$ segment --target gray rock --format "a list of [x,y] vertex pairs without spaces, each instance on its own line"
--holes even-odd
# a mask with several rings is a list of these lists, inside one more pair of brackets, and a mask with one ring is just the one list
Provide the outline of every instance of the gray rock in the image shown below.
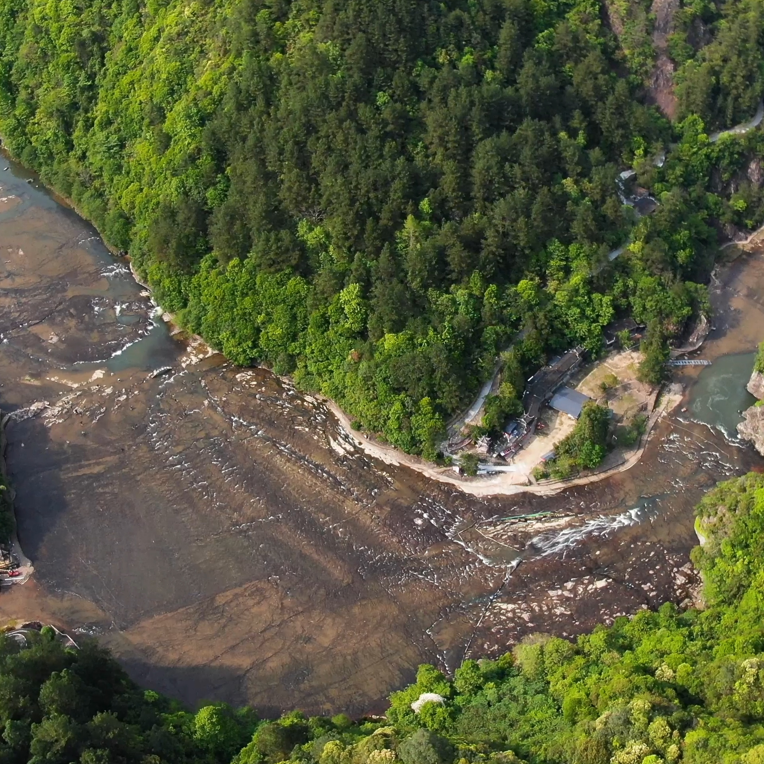
[[759,453],[764,455],[764,406],[755,406],[748,409],[744,412],[744,420],[738,424],[737,429],[740,436],[745,439],[751,441]]
[[764,374],[754,370],[747,385],[747,390],[759,400],[764,400]]
[[[764,455],[764,406],[754,406],[744,411],[744,420],[737,427],[740,437],[752,442],[758,452]],[[754,370],[747,385],[747,390],[754,396],[760,400],[764,400],[764,374]]]

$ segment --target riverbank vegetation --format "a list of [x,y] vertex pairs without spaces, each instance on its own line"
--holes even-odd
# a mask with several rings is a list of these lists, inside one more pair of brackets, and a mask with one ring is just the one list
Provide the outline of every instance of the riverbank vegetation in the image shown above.
[[[100,0],[0,0],[0,131],[9,149],[94,222],[113,246],[128,252],[164,308],[238,364],[264,363],[337,400],[358,423],[396,446],[434,459],[443,422],[467,403],[520,329],[524,329],[524,362],[577,345],[599,353],[605,326],[618,314],[631,314],[641,323],[659,321],[673,338],[702,306],[717,236],[713,221],[749,226],[764,218],[764,193],[754,180],[739,180],[752,156],[764,156],[760,135],[710,143],[705,128],[751,116],[762,94],[759,10],[754,0],[692,5],[673,50],[682,51],[681,96],[686,119],[675,127],[641,99],[646,56],[625,51],[606,25],[597,0],[450,0],[438,2],[415,0],[126,0],[117,4]],[[617,196],[618,171],[632,165],[661,204],[656,213],[638,221]],[[632,232],[629,252],[608,267],[607,254]],[[651,158],[675,139],[680,143],[662,168]]]
[[667,362],[670,357],[670,351],[667,341],[665,328],[659,320],[653,320],[648,324],[644,338],[640,344],[640,350],[642,354],[642,359],[639,366],[638,375],[639,379],[647,384],[658,385],[666,379],[667,373]]
[[761,342],[758,347],[757,352],[754,363],[754,372],[758,372],[760,374],[764,374],[764,342]]
[[[764,759],[764,586],[764,475],[752,474],[723,484],[708,494],[698,508],[698,523],[708,542],[693,551],[693,560],[704,576],[704,610],[680,610],[671,604],[599,627],[573,642],[536,634],[496,660],[467,660],[450,679],[432,666],[420,666],[415,683],[392,696],[385,716],[353,721],[341,714],[330,719],[291,712],[274,721],[260,721],[250,709],[234,710],[223,704],[206,705],[194,714],[154,692],[139,690],[107,654],[89,642],[80,650],[66,649],[44,630],[27,649],[7,638],[0,638],[0,758],[6,762],[180,764],[186,762],[248,764],[395,764],[676,764],[760,764]],[[424,693],[433,693],[416,713],[411,706]]]
[[539,467],[535,473],[537,480],[551,477],[557,480],[562,480],[581,470],[593,469],[599,466],[605,458],[607,452],[611,413],[609,409],[591,401],[584,405],[573,430],[555,446],[554,457]]

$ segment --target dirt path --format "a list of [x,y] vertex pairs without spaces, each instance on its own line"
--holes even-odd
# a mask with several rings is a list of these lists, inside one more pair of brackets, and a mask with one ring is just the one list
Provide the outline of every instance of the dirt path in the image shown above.
[[517,472],[503,472],[495,477],[471,479],[458,477],[450,467],[440,467],[414,456],[409,455],[353,430],[349,417],[332,401],[324,400],[325,405],[332,412],[347,435],[363,452],[392,466],[405,466],[433,480],[455,486],[465,493],[476,497],[509,496],[525,493],[541,496],[552,496],[574,486],[589,485],[626,471],[638,464],[648,443],[650,435],[658,421],[677,406],[682,398],[680,393],[674,391],[665,396],[661,404],[651,416],[639,447],[616,464],[601,471],[578,478],[562,481],[551,481],[540,484],[527,484],[525,474]]
[[454,434],[459,433],[467,424],[477,424],[477,418],[482,408],[485,401],[492,389],[500,372],[500,365],[497,364],[490,379],[485,382],[478,395],[467,411],[457,417],[449,423],[448,428],[450,434]]
[[[449,437],[456,435],[468,424],[479,424],[478,418],[482,410],[487,397],[497,385],[498,379],[503,365],[500,359],[497,359],[492,375],[484,384],[472,404],[463,412],[453,417],[446,425]],[[515,343],[523,341],[526,337],[529,331],[526,325],[516,336],[512,343],[506,348],[504,352],[511,350]]]
[[746,239],[728,241],[719,248],[723,250],[733,246],[739,247],[745,251],[748,251],[747,247],[754,248],[761,244],[761,239],[764,238],[764,225],[745,238]]
[[715,143],[721,138],[727,135],[744,135],[760,125],[764,118],[764,100],[759,105],[756,112],[749,121],[740,124],[726,130],[716,132],[711,134],[709,137],[710,142]]

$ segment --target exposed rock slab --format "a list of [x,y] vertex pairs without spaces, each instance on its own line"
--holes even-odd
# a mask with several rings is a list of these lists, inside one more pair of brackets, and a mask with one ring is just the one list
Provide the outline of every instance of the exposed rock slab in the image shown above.
[[[744,420],[737,427],[738,432],[741,437],[752,442],[758,452],[764,455],[764,406],[752,406],[744,412]],[[760,401],[764,400],[764,374],[754,370],[746,387],[748,391]]]
[[758,452],[764,455],[764,407],[755,406],[748,409],[744,412],[744,420],[737,427],[738,432],[741,437],[752,442]]
[[754,370],[747,385],[747,390],[759,400],[764,400],[764,374]]

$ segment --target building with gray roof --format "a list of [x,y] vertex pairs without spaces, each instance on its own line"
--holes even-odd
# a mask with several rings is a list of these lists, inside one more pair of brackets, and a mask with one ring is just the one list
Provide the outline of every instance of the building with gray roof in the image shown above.
[[576,419],[578,419],[585,404],[593,399],[569,387],[563,387],[558,390],[550,400],[549,405],[552,409],[565,413]]

